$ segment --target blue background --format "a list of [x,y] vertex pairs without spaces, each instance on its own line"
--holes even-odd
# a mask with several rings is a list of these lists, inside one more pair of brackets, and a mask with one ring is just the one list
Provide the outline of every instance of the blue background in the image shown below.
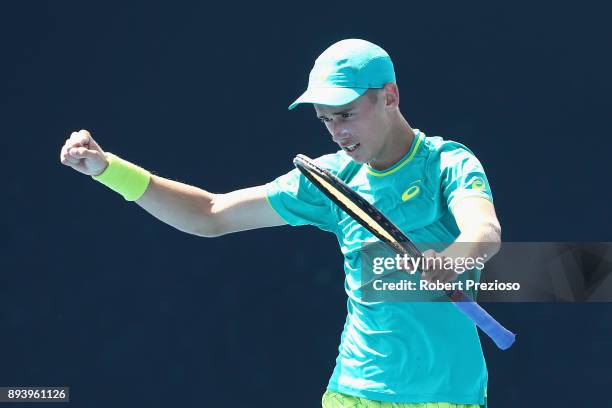
[[[147,406],[317,407],[334,364],[345,313],[342,262],[335,238],[315,229],[282,227],[207,239],[183,234],[157,221],[135,205],[59,163],[59,150],[71,131],[86,128],[103,147],[161,175],[218,192],[262,184],[291,169],[291,159],[299,152],[314,157],[337,149],[309,106],[289,112],[286,107],[304,90],[313,61],[329,44],[344,38],[365,38],[382,46],[394,57],[403,113],[413,127],[465,143],[480,157],[492,186],[505,241],[610,241],[609,180],[611,64],[607,10],[588,4],[483,2],[293,3],[159,3],[13,2],[0,13],[1,62],[0,126],[3,184],[0,257],[1,386],[71,386],[72,407]],[[490,373],[490,408],[538,406],[607,406],[610,379],[611,304],[488,304],[487,309],[520,335],[514,348],[503,353],[482,337]]]

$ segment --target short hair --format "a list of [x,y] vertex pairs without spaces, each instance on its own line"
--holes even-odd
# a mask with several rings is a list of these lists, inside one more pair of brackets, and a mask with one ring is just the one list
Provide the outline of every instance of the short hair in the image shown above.
[[378,95],[380,91],[383,88],[370,88],[366,93],[367,96],[369,100],[372,104],[376,104],[378,100]]

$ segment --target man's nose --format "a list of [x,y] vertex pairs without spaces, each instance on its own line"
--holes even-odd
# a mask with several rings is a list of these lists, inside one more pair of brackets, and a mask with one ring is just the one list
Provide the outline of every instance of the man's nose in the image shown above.
[[338,143],[349,138],[350,136],[350,132],[341,124],[336,123],[332,123],[331,129],[330,129],[332,136],[333,141],[337,143]]

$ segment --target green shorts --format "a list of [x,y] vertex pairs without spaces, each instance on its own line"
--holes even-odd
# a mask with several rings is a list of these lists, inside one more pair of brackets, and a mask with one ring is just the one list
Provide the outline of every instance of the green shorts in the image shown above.
[[482,406],[475,404],[456,404],[443,402],[413,403],[399,403],[375,401],[367,399],[343,394],[333,391],[327,390],[322,397],[322,407],[325,408],[479,408]]

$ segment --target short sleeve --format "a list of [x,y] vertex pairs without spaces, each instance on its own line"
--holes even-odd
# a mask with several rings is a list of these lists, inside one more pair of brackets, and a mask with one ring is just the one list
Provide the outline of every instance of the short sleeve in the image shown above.
[[266,185],[268,201],[274,210],[289,224],[293,226],[309,225],[313,225],[323,230],[335,232],[337,224],[333,216],[331,205],[331,201],[322,193],[304,176],[296,169],[294,169],[271,182]]
[[464,146],[457,143],[451,143],[440,152],[440,163],[441,185],[442,193],[447,204],[451,211],[458,198],[467,197],[481,197],[493,201],[491,189],[483,168],[480,162],[471,151]]

